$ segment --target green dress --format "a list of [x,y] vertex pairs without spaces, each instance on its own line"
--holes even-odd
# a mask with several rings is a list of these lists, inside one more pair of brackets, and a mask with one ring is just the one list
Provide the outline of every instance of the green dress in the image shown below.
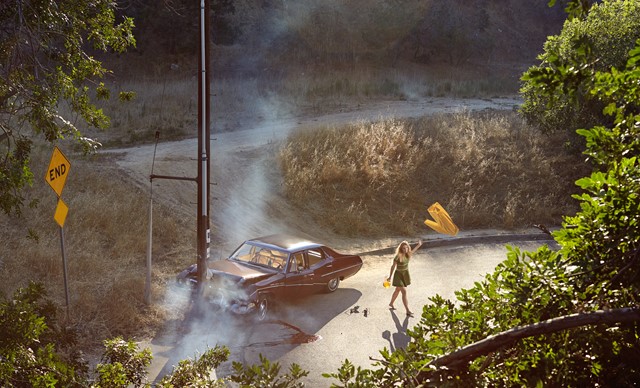
[[396,268],[393,276],[392,285],[395,287],[406,287],[410,285],[411,281],[409,271],[409,257],[407,257],[401,262],[397,256],[393,259],[396,264]]

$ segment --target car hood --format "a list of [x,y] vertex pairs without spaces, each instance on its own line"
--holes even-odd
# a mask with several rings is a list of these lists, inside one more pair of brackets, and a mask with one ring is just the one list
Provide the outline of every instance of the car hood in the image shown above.
[[238,278],[251,279],[262,277],[273,274],[273,271],[256,267],[236,261],[226,259],[210,262],[208,264],[208,270],[214,273],[221,273],[234,276]]

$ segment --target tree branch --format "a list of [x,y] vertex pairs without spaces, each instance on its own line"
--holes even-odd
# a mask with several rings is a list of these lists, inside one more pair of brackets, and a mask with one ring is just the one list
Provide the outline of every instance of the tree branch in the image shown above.
[[496,334],[474,343],[463,347],[453,352],[431,361],[425,368],[434,367],[442,367],[453,368],[458,367],[480,356],[488,354],[523,338],[556,332],[568,329],[595,324],[602,324],[613,325],[617,323],[640,321],[640,308],[620,308],[609,310],[600,310],[593,312],[568,315],[525,326],[521,326]]

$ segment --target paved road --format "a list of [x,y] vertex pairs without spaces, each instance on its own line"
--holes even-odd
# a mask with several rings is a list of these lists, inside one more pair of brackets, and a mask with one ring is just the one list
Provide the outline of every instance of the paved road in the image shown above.
[[[151,346],[155,358],[149,376],[152,380],[171,371],[171,367],[181,359],[193,356],[209,347],[222,343],[231,349],[230,361],[222,365],[216,372],[218,378],[232,373],[231,361],[237,361],[247,364],[258,364],[260,354],[280,363],[284,371],[294,362],[311,373],[304,381],[310,387],[329,386],[332,381],[320,375],[324,372],[335,372],[346,358],[357,366],[368,367],[373,364],[369,357],[380,358],[379,350],[386,347],[392,349],[404,347],[410,339],[405,331],[419,321],[422,306],[428,303],[428,299],[437,294],[454,300],[456,290],[472,287],[474,282],[480,280],[505,258],[507,241],[498,243],[475,243],[471,245],[428,247],[417,252],[410,265],[413,284],[408,288],[410,306],[416,317],[407,319],[400,299],[396,303],[396,311],[390,311],[387,306],[393,289],[383,289],[382,283],[390,268],[391,255],[382,250],[380,254],[363,256],[365,265],[357,275],[343,282],[338,290],[331,294],[316,295],[289,302],[272,315],[270,321],[251,325],[234,317],[213,313],[206,317],[192,318],[176,323],[164,336],[144,345]],[[549,241],[519,241],[511,243],[525,250],[532,250]],[[177,298],[186,304],[186,299]]]

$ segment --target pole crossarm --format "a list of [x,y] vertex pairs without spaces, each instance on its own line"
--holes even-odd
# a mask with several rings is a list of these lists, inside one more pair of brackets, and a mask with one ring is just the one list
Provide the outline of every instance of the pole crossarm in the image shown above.
[[173,176],[161,175],[151,174],[150,176],[150,180],[153,181],[153,179],[159,179],[176,180],[189,181],[198,182],[198,178],[196,177],[181,177]]

